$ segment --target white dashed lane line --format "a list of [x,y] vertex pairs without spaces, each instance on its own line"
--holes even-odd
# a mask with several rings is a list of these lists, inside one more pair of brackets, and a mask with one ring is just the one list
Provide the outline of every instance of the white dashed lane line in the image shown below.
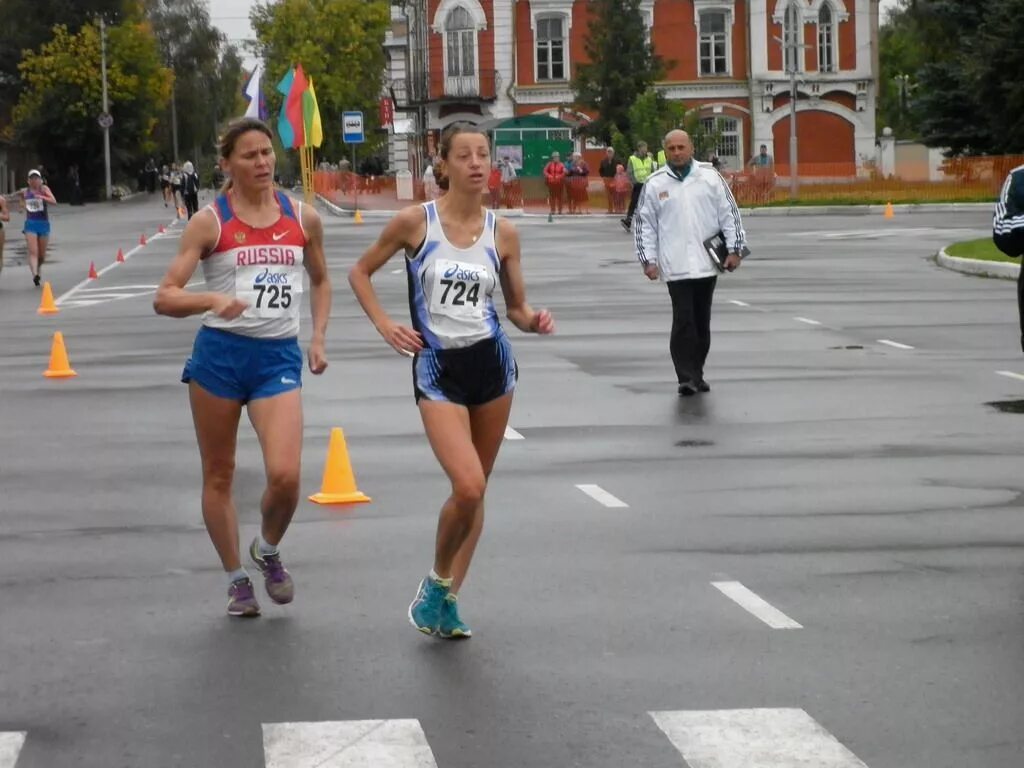
[[606,507],[611,508],[628,508],[629,505],[597,485],[591,484],[577,484],[576,487],[581,491]]
[[729,303],[730,303],[737,306],[744,307],[748,307],[751,305],[747,303],[739,300],[730,300]]
[[1024,381],[1024,374],[1016,373],[1011,371],[1001,370],[996,372],[997,374],[1006,377],[1022,381]]
[[818,326],[822,325],[822,323],[818,321],[809,318],[796,316],[793,319],[799,322],[804,323],[809,325]]
[[715,581],[710,584],[723,594],[773,629],[801,629],[802,625],[790,618],[738,581]]
[[912,346],[908,345],[902,343],[887,339],[878,339],[877,342],[881,344],[889,346],[897,349],[906,350],[911,350],[916,349]]
[[511,427],[510,426],[506,426],[504,435],[504,439],[509,440],[525,440],[524,436]]

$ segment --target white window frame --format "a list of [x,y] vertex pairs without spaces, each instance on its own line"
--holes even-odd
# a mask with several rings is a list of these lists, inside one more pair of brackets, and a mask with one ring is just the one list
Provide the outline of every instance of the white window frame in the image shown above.
[[[698,16],[698,25],[697,29],[698,45],[697,55],[698,73],[699,77],[728,77],[732,75],[732,48],[730,14],[723,8],[708,8],[701,11]],[[701,24],[703,19],[712,15],[721,15],[723,20],[723,34],[725,46],[725,72],[703,72],[703,58],[701,52],[701,47],[704,42],[704,36],[701,30]],[[711,45],[711,63],[713,68],[715,60],[714,47],[714,37],[712,36],[710,41]]]
[[[718,114],[701,118],[705,130],[709,121],[713,129],[719,121],[731,121],[733,129],[721,131],[721,138],[730,137],[735,137],[736,154],[722,154],[719,149],[716,145],[715,152],[720,159],[727,158],[731,161],[735,160],[736,164],[734,168],[730,163],[726,163],[730,170],[739,170],[743,168],[743,148],[741,119],[729,115]],[[705,158],[698,158],[704,161]]]
[[[568,82],[572,77],[571,36],[573,4],[575,0],[530,0],[530,15],[531,31],[533,36],[532,47],[532,56],[534,68],[534,83],[541,84],[556,84]],[[549,18],[556,15],[563,17],[564,50],[565,62],[565,80],[538,80],[537,51],[537,21],[541,18]]]
[[[838,13],[831,3],[824,2],[818,10],[817,24],[818,30],[817,41],[818,63],[818,72],[823,73],[833,73],[838,72]],[[822,24],[821,17],[824,12],[828,12],[831,18],[827,25]],[[823,38],[827,35],[829,43],[827,47],[823,45]],[[829,54],[827,63],[823,58],[826,50]]]
[[[697,57],[697,73],[699,77],[731,77],[734,70],[733,59],[734,52],[732,43],[733,29],[735,21],[735,0],[693,0],[694,12],[694,22],[698,42]],[[717,75],[711,74],[706,75],[701,73],[700,60],[701,17],[708,13],[725,13],[726,73]]]
[[[470,96],[480,93],[479,40],[479,33],[487,28],[486,15],[478,0],[442,0],[435,14],[432,26],[433,31],[442,36],[443,72],[444,94],[454,96]],[[474,55],[474,74],[470,76],[448,76],[448,38],[447,21],[451,12],[460,7],[467,11],[474,29],[473,39]]]
[[[533,56],[534,70],[534,82],[538,84],[547,83],[563,83],[570,80],[570,61],[569,54],[570,42],[569,38],[570,18],[567,14],[558,12],[544,12],[536,14],[533,18],[534,34]],[[539,26],[542,21],[558,20],[562,24],[562,36],[563,78],[541,78],[538,52],[539,46]],[[548,71],[551,71],[550,46],[549,47]]]
[[[788,73],[792,71],[799,73],[805,71],[804,38],[804,20],[802,10],[797,0],[790,0],[784,10],[782,23],[784,44],[783,49],[783,72]],[[797,37],[794,45],[790,47],[790,37],[793,33]],[[790,60],[791,54],[795,59],[795,66],[791,71]],[[791,23],[796,29],[790,29]]]

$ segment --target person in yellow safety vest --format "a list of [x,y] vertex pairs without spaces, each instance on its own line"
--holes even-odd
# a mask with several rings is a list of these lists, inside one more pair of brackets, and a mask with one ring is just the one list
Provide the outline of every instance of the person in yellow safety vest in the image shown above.
[[629,232],[631,228],[632,220],[644,183],[647,179],[657,168],[654,158],[649,155],[646,142],[641,141],[637,145],[635,153],[629,157],[627,165],[627,172],[633,185],[630,203],[626,216],[620,222],[625,230]]
[[664,167],[667,164],[665,150],[661,149],[658,153],[656,162],[658,168]]

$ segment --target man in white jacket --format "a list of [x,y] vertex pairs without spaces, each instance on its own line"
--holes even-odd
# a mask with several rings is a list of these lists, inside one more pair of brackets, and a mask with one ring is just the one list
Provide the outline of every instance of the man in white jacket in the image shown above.
[[704,366],[710,347],[710,323],[712,300],[719,270],[704,244],[719,233],[723,235],[728,254],[721,267],[730,272],[739,267],[745,243],[745,237],[738,208],[726,183],[711,165],[694,160],[692,142],[686,132],[674,129],[665,136],[664,143],[667,164],[649,177],[643,189],[633,226],[638,259],[648,279],[655,280],[660,277],[667,282],[673,310],[670,350],[678,381],[678,395],[687,396],[711,390],[704,378]]

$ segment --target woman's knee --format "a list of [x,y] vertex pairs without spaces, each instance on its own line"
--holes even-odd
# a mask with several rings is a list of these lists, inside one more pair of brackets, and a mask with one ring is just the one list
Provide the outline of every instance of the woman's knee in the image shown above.
[[276,498],[282,500],[297,499],[299,490],[300,474],[298,467],[268,469],[267,476],[267,487],[270,494]]
[[452,479],[452,497],[455,504],[460,510],[472,512],[482,503],[486,490],[487,482],[484,472],[467,473]]
[[221,493],[230,493],[235,467],[235,462],[233,456],[203,461],[203,477],[204,489]]

